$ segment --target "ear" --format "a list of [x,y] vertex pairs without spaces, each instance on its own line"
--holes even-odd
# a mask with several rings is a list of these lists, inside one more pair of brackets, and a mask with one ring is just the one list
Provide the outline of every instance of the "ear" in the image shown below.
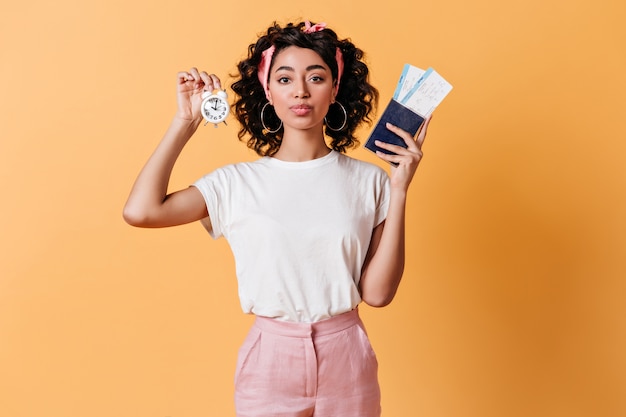
[[336,102],[336,98],[338,91],[337,87],[337,82],[335,79],[335,81],[333,84],[332,95],[331,100],[331,104],[333,104]]
[[268,88],[268,90],[266,92],[266,96],[269,102],[269,104],[273,106],[273,100],[271,94],[271,93]]

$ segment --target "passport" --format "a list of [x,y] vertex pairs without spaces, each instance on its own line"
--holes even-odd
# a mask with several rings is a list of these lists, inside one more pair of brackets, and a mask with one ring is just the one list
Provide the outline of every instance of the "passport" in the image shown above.
[[397,100],[391,99],[370,135],[364,146],[372,152],[380,151],[387,154],[392,154],[392,152],[380,148],[374,144],[375,139],[383,142],[401,146],[406,148],[407,146],[404,140],[399,136],[387,129],[386,124],[388,122],[410,133],[414,136],[417,132],[424,121],[424,118],[398,102]]
[[400,146],[407,148],[406,144],[402,138],[386,128],[386,123],[388,122],[406,131],[415,136],[424,121],[444,99],[452,89],[452,85],[433,69],[423,70],[409,64],[405,64],[392,98],[381,115],[364,146],[367,149],[373,152],[380,151],[390,155],[394,153],[377,147],[373,142],[376,140]]

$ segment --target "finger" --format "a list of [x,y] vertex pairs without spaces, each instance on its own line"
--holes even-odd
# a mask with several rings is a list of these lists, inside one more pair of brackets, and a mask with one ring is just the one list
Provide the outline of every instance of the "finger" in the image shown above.
[[191,67],[193,68],[190,68],[189,72],[191,75],[194,81],[200,80],[200,77],[198,69],[195,67]]
[[406,144],[408,149],[413,150],[418,148],[414,139],[412,135],[408,132],[390,123],[386,123],[386,128],[397,135],[404,140]]
[[379,141],[375,141],[375,145],[380,148],[394,153],[390,154],[381,151],[377,151],[377,154],[383,159],[392,162],[398,163],[405,162],[409,164],[413,161],[419,162],[423,156],[423,152],[419,149],[417,149],[410,151],[400,146],[386,143]]
[[215,89],[222,89],[221,80],[214,74],[212,74],[208,77],[210,77],[212,84],[213,85]]
[[208,91],[212,91],[216,89],[221,89],[221,82],[219,78],[214,74],[208,74],[204,71],[200,74],[205,84],[205,90]]
[[192,67],[189,72],[193,78],[195,88],[202,88],[205,86],[205,82],[203,81],[201,76],[200,73],[196,67]]
[[179,84],[183,84],[188,81],[192,81],[193,79],[192,75],[188,72],[186,71],[182,71],[177,73],[177,77],[178,81]]
[[384,152],[377,150],[376,153],[377,156],[384,160],[388,162],[392,162],[392,159],[395,159],[396,155],[392,154],[388,154]]
[[402,146],[389,143],[378,140],[375,140],[374,143],[379,148],[387,150],[396,154],[409,154],[409,150],[406,148]]
[[206,71],[203,71],[199,73],[199,74],[204,84],[204,91],[213,91],[215,88],[214,83],[211,77],[211,76],[208,75]]
[[384,160],[397,166],[401,165],[404,162],[409,162],[411,158],[407,158],[406,156],[394,154],[388,154],[381,151],[376,151],[377,156]]

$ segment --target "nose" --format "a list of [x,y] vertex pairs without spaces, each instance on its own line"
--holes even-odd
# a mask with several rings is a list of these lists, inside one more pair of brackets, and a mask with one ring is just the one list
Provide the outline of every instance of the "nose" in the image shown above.
[[305,79],[300,81],[296,82],[295,89],[294,93],[296,98],[305,98],[309,97],[309,94]]

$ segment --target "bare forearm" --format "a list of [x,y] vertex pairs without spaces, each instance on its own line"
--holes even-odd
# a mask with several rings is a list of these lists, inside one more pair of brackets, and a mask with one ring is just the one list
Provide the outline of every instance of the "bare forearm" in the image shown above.
[[405,262],[405,224],[406,190],[391,190],[390,203],[386,220],[377,247],[373,248],[374,253],[364,269],[361,279],[361,292],[363,300],[367,303],[374,306],[384,306],[390,303],[395,295],[403,274]]
[[151,211],[159,208],[165,201],[171,173],[175,163],[184,147],[197,128],[198,122],[183,120],[179,118],[174,118],[161,141],[139,174],[133,186],[128,199],[124,208],[124,217],[129,223],[138,222],[150,215]]

